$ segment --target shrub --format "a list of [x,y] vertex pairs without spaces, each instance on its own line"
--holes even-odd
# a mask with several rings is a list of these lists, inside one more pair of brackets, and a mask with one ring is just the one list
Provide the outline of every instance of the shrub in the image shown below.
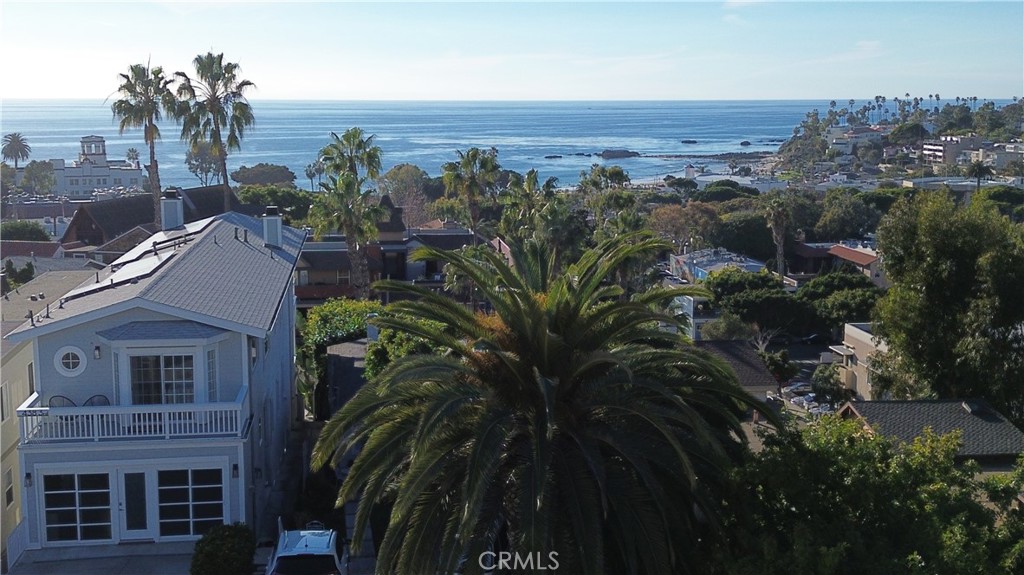
[[256,539],[252,530],[246,524],[236,523],[231,525],[219,525],[209,530],[196,544],[190,567],[190,575],[251,575],[254,570],[253,558],[256,548]]

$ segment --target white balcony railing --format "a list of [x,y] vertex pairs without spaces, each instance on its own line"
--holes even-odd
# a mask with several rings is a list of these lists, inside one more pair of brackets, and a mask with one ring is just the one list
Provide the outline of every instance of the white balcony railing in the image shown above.
[[165,439],[199,437],[239,437],[243,435],[247,414],[247,388],[243,387],[234,402],[116,406],[42,407],[38,393],[33,394],[17,409],[22,442],[26,444],[83,440],[99,441],[145,439]]

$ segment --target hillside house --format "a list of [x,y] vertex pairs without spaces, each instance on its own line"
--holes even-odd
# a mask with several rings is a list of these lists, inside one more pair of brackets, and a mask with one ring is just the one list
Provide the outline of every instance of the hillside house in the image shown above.
[[262,220],[232,212],[185,224],[181,198],[165,198],[162,205],[163,229],[90,279],[34,315],[6,337],[10,343],[32,346],[34,391],[18,408],[20,481],[23,488],[22,520],[11,538],[11,548],[36,549],[142,542],[194,541],[212,526],[243,521],[260,533],[272,533],[275,518],[265,516],[270,494],[280,477],[288,431],[298,411],[294,382],[295,322],[294,271],[306,232],[283,226],[274,208]]

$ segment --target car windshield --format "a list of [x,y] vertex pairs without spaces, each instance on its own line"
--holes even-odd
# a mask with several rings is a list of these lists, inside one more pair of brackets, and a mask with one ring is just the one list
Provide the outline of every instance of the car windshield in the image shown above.
[[273,571],[273,575],[327,575],[337,573],[337,568],[335,564],[334,559],[331,555],[296,555],[279,557]]

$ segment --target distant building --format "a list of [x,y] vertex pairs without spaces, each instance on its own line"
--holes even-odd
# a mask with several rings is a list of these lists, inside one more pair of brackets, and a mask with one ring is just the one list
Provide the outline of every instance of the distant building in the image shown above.
[[736,267],[745,271],[754,272],[759,272],[765,268],[765,263],[748,257],[730,252],[722,248],[711,248],[678,255],[670,255],[670,269],[673,274],[679,277],[685,277],[691,281],[706,279],[710,273],[729,267]]
[[828,253],[836,258],[838,262],[852,265],[871,280],[875,285],[884,289],[890,286],[884,271],[879,253],[876,249],[862,245],[852,246],[838,244],[830,248]]
[[859,420],[866,428],[902,443],[912,443],[927,428],[940,435],[957,431],[962,434],[962,444],[956,456],[957,461],[975,460],[984,472],[1010,471],[1018,457],[1024,452],[1024,434],[1002,415],[981,399],[952,399],[947,400],[875,401],[850,402],[841,408],[839,414],[842,418]]
[[762,402],[767,400],[768,392],[778,392],[779,384],[758,355],[754,347],[747,341],[743,340],[721,341],[704,341],[696,342],[698,348],[707,351],[723,360],[733,370],[742,389],[754,398]]
[[839,371],[839,378],[844,387],[854,392],[856,397],[860,399],[870,400],[875,398],[872,388],[872,379],[875,372],[871,366],[872,358],[878,354],[887,352],[888,348],[884,341],[877,340],[872,332],[872,326],[868,323],[845,323],[842,344],[830,346],[833,356],[833,363],[837,364]]
[[978,148],[982,143],[982,138],[975,136],[943,136],[938,139],[926,140],[923,144],[923,156],[926,161],[933,164],[946,164],[951,165],[955,164],[959,155],[966,150]]
[[707,298],[696,296],[681,296],[674,298],[673,302],[675,311],[685,314],[688,320],[688,324],[686,334],[690,340],[696,342],[701,341],[701,330],[704,325],[719,318],[721,314],[720,310],[714,307]]
[[[137,162],[131,163],[125,160],[112,160],[107,158],[104,137],[92,135],[81,138],[81,148],[78,160],[68,163],[61,159],[49,159],[54,169],[55,184],[52,194],[68,196],[73,199],[91,198],[93,193],[99,190],[141,188],[143,183],[143,170]],[[24,167],[19,167],[16,174],[16,181],[20,183],[24,171]]]

